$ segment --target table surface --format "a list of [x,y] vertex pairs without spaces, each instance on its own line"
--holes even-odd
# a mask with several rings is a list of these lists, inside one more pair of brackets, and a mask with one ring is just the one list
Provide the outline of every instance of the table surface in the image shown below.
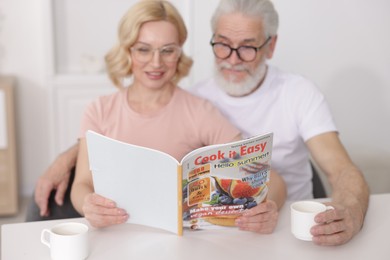
[[[302,241],[294,238],[290,231],[290,217],[289,202],[282,208],[278,225],[273,233],[269,235],[262,235],[250,232],[239,231],[235,228],[219,230],[185,231],[182,237],[176,235],[166,231],[138,225],[124,224],[102,229],[91,228],[89,235],[91,250],[89,259],[167,259],[171,260],[178,259],[182,260],[217,259],[259,259],[263,257],[274,260],[283,259],[313,259],[317,260],[326,259],[390,259],[390,244],[387,237],[390,231],[390,193],[371,195],[369,208],[363,228],[359,234],[346,244],[333,247],[318,246],[310,242]],[[2,234],[1,255],[3,260],[40,259],[50,259],[48,248],[40,242],[40,233],[43,228],[49,228],[55,224],[72,221],[88,223],[84,218],[69,219],[11,224],[3,225],[1,229]]]

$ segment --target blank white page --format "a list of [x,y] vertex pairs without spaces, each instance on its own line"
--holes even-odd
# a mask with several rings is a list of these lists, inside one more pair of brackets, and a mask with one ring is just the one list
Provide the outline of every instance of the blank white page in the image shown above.
[[130,216],[128,223],[140,224],[164,229],[178,234],[179,213],[178,198],[178,177],[177,173],[179,164],[176,159],[169,155],[159,151],[129,144],[109,138],[91,131],[87,131],[87,139],[88,151],[90,166],[92,172],[95,192],[107,198],[114,200],[120,208],[124,208]]

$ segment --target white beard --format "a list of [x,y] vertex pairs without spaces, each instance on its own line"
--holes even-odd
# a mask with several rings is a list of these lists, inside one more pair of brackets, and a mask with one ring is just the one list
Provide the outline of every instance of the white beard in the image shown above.
[[[240,97],[238,96],[244,96],[249,94],[259,87],[260,82],[263,80],[267,71],[267,66],[264,59],[259,65],[256,69],[252,72],[247,68],[243,65],[232,65],[226,62],[223,62],[215,66],[215,71],[216,81],[220,88],[222,88],[228,95]],[[225,68],[238,70],[247,71],[248,75],[246,79],[241,82],[235,82],[236,79],[235,76],[230,76],[228,80],[224,78],[220,70]]]

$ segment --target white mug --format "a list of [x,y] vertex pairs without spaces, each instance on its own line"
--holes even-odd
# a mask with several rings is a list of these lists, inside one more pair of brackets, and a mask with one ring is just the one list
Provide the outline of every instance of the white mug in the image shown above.
[[331,209],[335,209],[331,206],[327,206],[319,202],[311,201],[298,201],[293,203],[292,203],[290,207],[291,211],[291,231],[294,236],[298,239],[308,241],[312,241],[312,236],[309,230],[317,223],[313,220],[317,214],[325,211]]
[[51,259],[56,260],[82,260],[87,258],[89,253],[88,232],[88,226],[84,224],[80,223],[72,222],[63,223],[56,225],[50,229],[43,229],[41,233],[41,242],[50,248]]

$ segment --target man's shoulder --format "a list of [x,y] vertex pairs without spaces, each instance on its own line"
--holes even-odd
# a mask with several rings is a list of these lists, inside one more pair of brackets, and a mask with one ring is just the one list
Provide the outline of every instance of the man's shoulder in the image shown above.
[[318,91],[317,87],[310,79],[306,77],[301,74],[293,72],[288,72],[280,69],[276,67],[270,66],[269,72],[270,78],[269,82],[273,86],[274,90],[277,85],[281,91],[293,91],[293,92],[301,90],[302,91]]
[[283,70],[277,67],[273,66],[269,66],[269,73],[272,79],[274,79],[282,81],[287,83],[302,82],[310,82],[310,80],[301,74],[293,72]]

